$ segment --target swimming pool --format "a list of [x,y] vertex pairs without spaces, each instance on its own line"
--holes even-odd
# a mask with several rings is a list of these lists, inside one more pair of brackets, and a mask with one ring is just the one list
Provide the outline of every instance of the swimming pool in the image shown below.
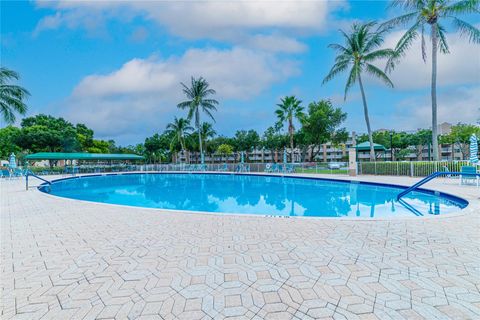
[[398,216],[420,216],[446,214],[458,211],[467,206],[468,202],[460,198],[449,195],[435,193],[427,190],[415,191],[403,197],[401,202],[396,201],[397,194],[402,191],[402,187],[380,184],[287,176],[277,176],[242,174],[170,173],[138,173],[88,176],[56,180],[50,186],[42,186],[39,190],[61,197],[112,204],[174,210],[219,213],[285,216],[334,217],[355,217],[372,218]]

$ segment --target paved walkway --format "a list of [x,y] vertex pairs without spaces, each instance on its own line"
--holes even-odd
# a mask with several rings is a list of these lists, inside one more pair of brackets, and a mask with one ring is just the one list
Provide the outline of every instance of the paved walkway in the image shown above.
[[[1,319],[239,319],[317,319],[321,318],[350,319],[480,319],[480,210],[479,189],[437,182],[430,187],[464,196],[472,203],[461,215],[384,221],[289,218],[171,213],[153,210],[84,203],[44,195],[34,188],[25,192],[23,181],[0,181],[1,251]],[[361,179],[411,184],[413,180],[408,178],[376,177],[363,177]]]

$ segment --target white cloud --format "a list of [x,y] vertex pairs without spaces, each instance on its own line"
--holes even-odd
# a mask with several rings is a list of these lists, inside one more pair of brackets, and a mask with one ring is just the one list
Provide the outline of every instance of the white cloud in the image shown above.
[[103,31],[106,21],[110,19],[119,19],[123,21],[129,21],[136,17],[141,17],[167,29],[172,34],[187,39],[212,39],[226,42],[236,45],[248,45],[265,50],[292,53],[297,53],[305,50],[305,46],[295,39],[296,36],[317,33],[331,27],[331,12],[346,7],[346,2],[342,0],[333,1],[315,0],[278,1],[266,0],[249,1],[239,0],[193,1],[72,1],[61,0],[51,2],[37,1],[38,6],[54,9],[55,13],[42,19],[37,25],[35,34],[45,30],[62,27],[73,28],[86,28],[91,35],[98,29]]
[[84,78],[74,90],[74,96],[104,96],[151,93],[156,94],[164,94],[179,88],[179,83],[189,81],[190,76],[205,77],[218,92],[220,97],[227,98],[249,98],[258,94],[274,83],[299,73],[296,63],[289,60],[281,60],[272,55],[236,47],[230,50],[206,49],[190,49],[181,57],[174,56],[167,59],[152,58],[148,59],[133,59],[126,63],[119,69],[107,75],[91,75]]
[[266,51],[274,52],[295,53],[299,53],[303,52],[307,50],[307,46],[295,39],[289,37],[278,35],[256,35],[248,38],[245,44],[246,46]]
[[[461,37],[459,33],[450,33],[447,38],[451,53],[446,55],[438,53],[438,74],[437,85],[440,86],[464,84],[476,84],[480,83],[480,47],[476,44],[470,43],[466,37]],[[420,39],[417,39],[406,55],[392,73],[391,78],[394,83],[396,88],[403,89],[429,88],[431,80],[431,66],[430,53],[431,51],[427,35],[427,62],[425,63],[421,56],[421,44]],[[393,48],[404,31],[398,31],[387,36],[385,43],[385,47]]]
[[[321,30],[327,26],[329,14],[334,10],[345,5],[345,1],[341,0],[335,1],[313,0],[282,1],[264,0],[250,1],[236,0],[198,1],[76,1],[59,0],[57,1],[37,1],[37,6],[52,8],[58,12],[69,13],[58,17],[64,19],[64,23],[71,23],[70,19],[81,19],[89,16],[100,16],[107,18],[115,16],[123,18],[134,15],[140,15],[170,29],[173,33],[187,38],[208,37],[216,36],[210,32],[218,33],[226,29],[230,30],[268,28],[272,27]],[[43,25],[44,28],[58,27],[58,23]]]
[[[439,93],[437,105],[438,109],[438,123],[447,122],[454,124],[459,122],[466,123],[475,123],[480,117],[480,86],[460,87],[444,90]],[[423,96],[417,96],[400,101],[397,105],[391,119],[392,126],[398,129],[414,129],[431,127],[431,105],[430,96],[427,94]]]
[[[140,137],[162,130],[178,111],[175,105],[183,99],[180,82],[188,83],[191,76],[199,77],[204,76],[218,93],[215,98],[222,104],[229,99],[237,99],[244,100],[243,104],[248,104],[247,100],[268,89],[275,83],[283,81],[300,73],[297,64],[289,60],[280,59],[273,55],[236,47],[229,50],[207,49],[190,49],[181,57],[174,56],[164,59],[154,57],[147,59],[134,59],[127,62],[119,69],[104,75],[88,75],[75,88],[72,95],[65,104],[64,115],[72,121],[85,123],[93,128],[102,137],[116,136],[120,141],[131,138],[121,137],[125,134]],[[250,118],[255,110],[249,111],[243,117]],[[219,119],[224,117],[221,105],[218,114]],[[235,121],[242,121],[239,116]]]

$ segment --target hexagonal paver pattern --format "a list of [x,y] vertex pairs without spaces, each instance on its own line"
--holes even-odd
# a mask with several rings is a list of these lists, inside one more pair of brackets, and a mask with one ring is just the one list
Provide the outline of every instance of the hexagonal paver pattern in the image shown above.
[[[456,186],[452,183],[437,182],[433,187],[465,196],[471,203],[463,214],[442,217],[368,221],[304,218],[284,218],[163,212],[155,210],[80,202],[42,194],[34,188],[25,192],[23,180],[0,181],[1,247],[1,319],[313,319],[480,319],[480,205],[478,188]],[[394,182],[410,184],[413,179],[399,178]],[[390,181],[394,178],[360,178]]]

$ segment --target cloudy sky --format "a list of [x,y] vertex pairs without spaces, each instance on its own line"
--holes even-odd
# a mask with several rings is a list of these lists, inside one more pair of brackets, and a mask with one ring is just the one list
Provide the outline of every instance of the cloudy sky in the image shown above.
[[[397,14],[388,9],[388,1],[244,1],[228,0],[206,1],[76,1],[14,1],[1,3],[1,65],[19,71],[22,77],[21,84],[31,91],[29,115],[44,113],[61,116],[74,123],[83,122],[94,129],[98,138],[114,139],[123,144],[135,144],[156,132],[161,132],[174,116],[185,116],[185,112],[177,109],[176,104],[183,99],[180,82],[188,82],[191,76],[204,76],[216,91],[220,105],[216,117],[215,128],[219,134],[231,135],[238,129],[255,129],[261,132],[275,122],[274,109],[282,96],[294,94],[307,105],[311,101],[328,98],[348,113],[347,128],[359,132],[366,131],[358,87],[353,88],[347,100],[343,101],[344,75],[325,85],[321,83],[333,63],[334,53],[327,45],[341,40],[337,29],[348,29],[352,22],[372,20],[382,21]],[[408,130],[430,126],[429,91],[430,67],[421,60],[420,43],[416,43],[399,67],[390,75],[396,87],[390,90],[374,80],[365,81],[373,128]],[[473,122],[480,117],[480,46],[471,44],[450,28],[449,41],[451,54],[439,57],[439,122]],[[393,47],[403,30],[397,30],[386,37],[385,47]],[[467,17],[470,22],[480,26],[479,16]]]

